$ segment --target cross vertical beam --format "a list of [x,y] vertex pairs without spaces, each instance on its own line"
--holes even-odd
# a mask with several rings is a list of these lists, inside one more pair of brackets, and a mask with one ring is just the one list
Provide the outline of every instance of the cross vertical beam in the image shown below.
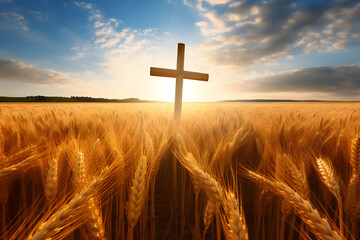
[[185,44],[181,43],[178,43],[177,62],[177,66],[176,70],[172,69],[168,69],[152,67],[150,69],[150,75],[152,76],[169,77],[176,78],[175,102],[175,108],[174,115],[175,119],[179,122],[181,116],[182,104],[183,81],[183,79],[187,79],[204,81],[208,81],[209,75],[207,74],[195,72],[188,71],[184,71],[184,62],[185,48]]
[[176,69],[179,74],[176,78],[175,100],[175,107],[174,116],[176,120],[179,120],[181,116],[182,106],[182,102],[183,82],[183,76],[184,64],[185,44],[181,43],[178,44],[177,61],[177,69]]

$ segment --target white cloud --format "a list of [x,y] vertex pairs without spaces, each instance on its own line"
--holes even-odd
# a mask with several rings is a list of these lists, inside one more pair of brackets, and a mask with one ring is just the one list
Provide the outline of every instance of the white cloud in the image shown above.
[[28,10],[28,11],[33,17],[39,21],[43,22],[48,18],[46,17],[45,17],[41,11]]
[[9,30],[18,29],[26,32],[27,31],[30,29],[27,26],[24,16],[21,15],[15,12],[11,11],[12,12],[1,12],[0,14],[0,18],[2,18],[2,20],[0,23],[0,28]]
[[[109,84],[115,81],[117,86],[121,85],[122,86],[129,84],[128,88],[132,88],[136,85],[142,85],[141,81],[144,81],[145,76],[148,76],[148,68],[145,62],[150,62],[148,52],[156,50],[156,46],[151,46],[152,41],[155,39],[156,28],[150,27],[143,29],[134,29],[119,19],[111,18],[107,18],[105,14],[98,10],[95,5],[92,5],[90,9],[85,8],[86,3],[79,3],[78,6],[87,10],[89,14],[89,21],[91,26],[93,35],[91,39],[95,47],[97,47],[102,55],[103,60],[101,64],[103,70],[107,76],[105,81]],[[135,70],[139,68],[140,70]]]
[[203,0],[205,1],[212,5],[216,5],[225,4],[229,3],[231,0]]
[[186,6],[193,7],[195,6],[190,2],[187,0],[183,0],[183,4]]
[[352,7],[339,9],[334,9],[330,10],[324,14],[324,20],[326,23],[323,27],[323,31],[313,30],[315,31],[310,31],[301,38],[297,44],[299,46],[304,46],[306,52],[316,51],[319,52],[330,52],[344,49],[350,45],[349,41],[353,39],[359,38],[359,34],[355,34],[360,31],[359,25],[358,24],[360,20],[360,2]]
[[37,69],[29,65],[24,64],[24,63],[12,60],[0,60],[0,81],[11,82],[20,82],[39,85],[52,85],[56,86],[70,84],[76,82],[76,81],[67,75],[63,73],[52,70],[45,70]]
[[153,38],[156,28],[148,28],[143,30],[139,29],[133,29],[129,27],[122,27],[118,25],[124,24],[121,20],[113,18],[106,18],[102,12],[98,10],[95,6],[85,2],[75,2],[76,6],[83,8],[89,11],[89,20],[93,26],[94,34],[95,36],[94,43],[98,45],[100,49],[104,49],[107,56],[111,53],[119,49],[122,51],[125,49],[129,49],[128,53],[129,52],[134,52],[134,49],[141,50],[140,46],[141,46],[147,42],[147,38]]
[[240,82],[230,84],[231,90],[242,92],[260,92],[264,93],[285,92],[310,93],[318,93],[318,96],[323,95],[329,99],[329,96],[339,97],[342,98],[360,96],[360,63],[341,66],[328,66],[320,67],[302,68],[276,73],[264,74],[263,76],[254,78]]
[[206,36],[214,36],[219,34],[223,34],[232,30],[232,26],[228,25],[226,21],[224,16],[222,16],[218,15],[215,11],[210,11],[203,14],[201,15],[204,17],[205,21],[201,21],[196,23],[196,24],[200,29],[202,34]]
[[75,56],[71,57],[71,60],[77,60],[81,58],[85,55],[84,52],[78,52]]
[[81,2],[74,1],[74,4],[79,7],[83,7],[81,8],[87,9],[89,10],[93,8],[91,3]]
[[197,0],[197,8],[202,20],[195,23],[206,40],[202,48],[209,49],[208,58],[216,64],[239,66],[262,64],[272,64],[278,59],[283,58],[292,53],[294,48],[301,48],[307,53],[312,51],[325,52],[345,49],[353,44],[357,44],[360,36],[360,2],[352,1],[344,3],[329,3],[320,6],[316,3],[308,3],[300,7],[290,1],[267,1],[237,0],[231,2],[219,0]]
[[97,28],[103,27],[105,24],[103,22],[97,21],[94,23],[94,27]]

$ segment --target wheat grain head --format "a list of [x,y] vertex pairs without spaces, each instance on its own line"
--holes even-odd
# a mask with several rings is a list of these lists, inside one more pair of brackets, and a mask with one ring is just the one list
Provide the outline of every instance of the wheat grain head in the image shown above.
[[301,219],[309,226],[311,231],[320,239],[327,240],[342,239],[338,233],[333,230],[329,223],[327,219],[321,217],[317,210],[311,205],[311,203],[301,197],[301,195],[296,192],[285,184],[279,181],[272,181],[252,171],[248,171],[247,174],[250,178],[260,183],[261,183],[283,200],[287,202],[288,204]]
[[146,191],[146,182],[147,164],[147,160],[146,156],[141,156],[136,169],[135,174],[132,185],[130,189],[129,199],[127,203],[126,204],[126,210],[127,218],[129,223],[129,227],[130,229],[134,228],[140,216],[145,200],[146,196],[145,197]]
[[57,159],[54,158],[51,162],[50,166],[49,167],[46,179],[45,190],[45,195],[48,201],[50,202],[55,198],[58,188],[58,163]]

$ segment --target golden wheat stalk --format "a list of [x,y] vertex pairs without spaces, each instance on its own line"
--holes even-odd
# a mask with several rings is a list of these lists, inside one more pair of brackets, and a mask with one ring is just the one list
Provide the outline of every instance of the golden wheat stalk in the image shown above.
[[146,156],[141,156],[136,169],[135,174],[132,185],[130,189],[129,200],[126,204],[126,212],[129,225],[129,230],[133,231],[132,230],[135,226],[139,218],[145,201],[146,195],[146,180],[147,164],[147,160]]
[[51,203],[51,201],[55,198],[58,188],[58,163],[57,159],[54,158],[51,162],[50,166],[49,167],[46,179],[45,190],[45,195],[48,201]]
[[108,171],[108,168],[105,168],[98,177],[91,181],[87,187],[85,188],[67,204],[63,206],[56,212],[49,217],[49,219],[44,222],[36,229],[34,234],[27,239],[34,240],[44,240],[50,238],[62,229],[68,222],[70,218],[76,215],[84,206],[84,205],[88,203],[90,198],[103,182]]
[[247,174],[250,178],[256,181],[261,183],[278,196],[284,200],[293,208],[295,213],[309,226],[311,231],[320,239],[327,240],[342,239],[339,234],[334,231],[327,220],[321,217],[318,212],[311,204],[311,203],[301,197],[301,195],[296,192],[285,184],[279,181],[271,181],[264,177],[252,171],[248,171]]
[[230,192],[226,194],[225,203],[225,208],[227,212],[228,218],[228,222],[229,232],[231,236],[231,239],[242,240],[247,240],[248,238],[248,233],[243,213],[242,208],[239,208],[239,204],[234,194]]

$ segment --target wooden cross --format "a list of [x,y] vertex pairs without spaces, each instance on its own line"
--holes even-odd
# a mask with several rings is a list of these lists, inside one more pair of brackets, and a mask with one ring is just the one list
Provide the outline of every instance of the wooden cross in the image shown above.
[[175,110],[174,115],[176,120],[180,120],[181,113],[182,107],[182,100],[183,82],[183,78],[187,79],[204,81],[208,81],[209,76],[208,74],[186,71],[184,71],[184,60],[185,48],[185,44],[181,43],[178,43],[177,62],[177,66],[176,70],[172,69],[168,69],[151,67],[150,70],[150,75],[152,76],[169,77],[176,78],[175,102]]

